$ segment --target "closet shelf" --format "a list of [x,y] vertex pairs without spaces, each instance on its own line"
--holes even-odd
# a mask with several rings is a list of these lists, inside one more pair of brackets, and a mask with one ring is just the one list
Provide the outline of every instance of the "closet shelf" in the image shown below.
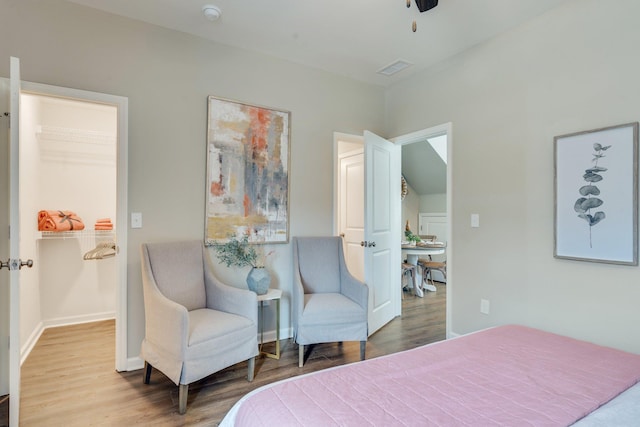
[[115,230],[82,230],[78,231],[64,231],[60,232],[50,231],[40,231],[40,239],[46,240],[51,239],[60,239],[83,238],[90,238],[94,237],[99,238],[108,238],[115,237]]

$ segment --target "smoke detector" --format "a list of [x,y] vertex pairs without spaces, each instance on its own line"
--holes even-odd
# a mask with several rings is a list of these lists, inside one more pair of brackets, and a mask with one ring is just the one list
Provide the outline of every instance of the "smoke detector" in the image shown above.
[[220,18],[222,12],[220,8],[216,6],[212,5],[206,5],[202,7],[202,11],[206,19],[210,21],[215,21]]

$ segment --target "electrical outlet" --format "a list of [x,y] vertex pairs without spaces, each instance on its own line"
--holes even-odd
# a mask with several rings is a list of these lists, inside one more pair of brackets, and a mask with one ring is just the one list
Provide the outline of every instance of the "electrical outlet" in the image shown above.
[[480,304],[480,312],[483,314],[488,315],[490,312],[490,301],[486,299],[481,299]]

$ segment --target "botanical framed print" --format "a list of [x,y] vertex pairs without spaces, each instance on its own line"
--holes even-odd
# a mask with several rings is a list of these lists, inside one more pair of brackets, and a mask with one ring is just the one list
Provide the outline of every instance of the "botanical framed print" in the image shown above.
[[554,137],[555,163],[555,202],[554,257],[577,260],[629,265],[638,265],[638,123],[626,124]]
[[209,245],[226,241],[231,235],[240,238],[247,234],[250,243],[287,243],[289,235],[289,160],[290,138],[290,112],[208,96],[207,160],[205,243]]

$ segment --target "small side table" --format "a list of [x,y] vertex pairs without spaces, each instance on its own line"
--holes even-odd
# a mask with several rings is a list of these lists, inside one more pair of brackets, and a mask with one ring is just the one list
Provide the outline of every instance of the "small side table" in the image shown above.
[[[276,359],[280,359],[280,345],[279,340],[280,318],[280,302],[282,294],[282,290],[278,289],[272,289],[270,288],[266,294],[257,295],[257,299],[260,304],[259,318],[260,326],[260,353],[270,358]],[[275,299],[276,305],[276,340],[275,344],[276,348],[276,353],[268,353],[262,351],[264,326],[263,319],[263,310],[265,301],[270,301]]]

